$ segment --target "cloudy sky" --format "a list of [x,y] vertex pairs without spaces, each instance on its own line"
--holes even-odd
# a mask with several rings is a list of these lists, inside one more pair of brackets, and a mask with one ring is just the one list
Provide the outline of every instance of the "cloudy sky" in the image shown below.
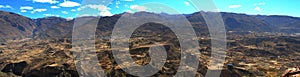
[[[103,1],[101,2],[93,2],[93,0],[5,0],[0,0],[0,10],[8,11],[17,13],[31,18],[38,18],[50,16],[54,16],[66,18],[72,18],[80,16],[109,16],[125,12],[148,11],[149,8],[161,8],[155,5],[151,6],[144,6],[145,4],[154,3],[160,3],[165,5],[176,10],[181,14],[188,14],[192,13],[197,12],[193,6],[190,0],[115,0],[111,1],[105,0],[94,0],[95,1]],[[300,0],[214,0],[215,3],[219,11],[224,12],[232,12],[239,13],[267,15],[287,15],[291,16],[300,17],[300,12],[299,8],[300,4]],[[168,13],[168,11],[156,11],[159,12],[164,12]],[[88,9],[88,11],[85,10]],[[80,12],[80,14],[77,13]]]

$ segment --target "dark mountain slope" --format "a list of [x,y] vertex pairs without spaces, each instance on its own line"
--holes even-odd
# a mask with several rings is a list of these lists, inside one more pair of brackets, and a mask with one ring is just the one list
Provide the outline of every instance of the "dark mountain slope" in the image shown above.
[[45,18],[41,18],[33,20],[36,22],[37,28],[33,31],[34,35],[34,36],[39,34],[45,31],[51,27],[59,23],[67,21],[66,19],[58,17],[47,17]]
[[37,27],[35,23],[32,20],[32,19],[13,13],[9,12],[0,11],[0,38],[3,42],[5,40],[18,39],[32,37],[32,31]]
[[[0,28],[1,28],[0,32],[1,40],[7,40],[27,38],[35,37],[36,38],[71,38],[74,22],[75,20],[66,21],[66,19],[57,17],[50,17],[35,19],[34,20],[17,14],[8,12],[0,11]],[[250,31],[259,32],[272,32],[293,33],[300,33],[299,24],[300,26],[300,18],[285,16],[261,16],[231,13],[222,12],[223,19],[225,23],[226,29],[228,31],[246,32]],[[109,35],[114,27],[115,24],[124,13],[108,17],[101,17],[99,20],[96,35],[100,36],[100,37]],[[207,26],[200,12],[195,12],[197,13],[189,14],[185,15],[192,25],[197,33],[202,35],[202,33],[207,34],[208,30]],[[168,28],[155,28],[155,26],[151,26],[144,28],[150,29],[154,31],[164,30]],[[97,17],[81,17],[76,19],[82,19],[86,20],[90,19],[99,18]],[[151,14],[155,14],[153,13],[143,12],[139,12],[134,15]],[[155,15],[168,16],[176,16],[178,15],[159,14]],[[157,25],[154,23],[150,23],[147,25]],[[90,25],[87,23],[81,23],[85,25]]]
[[[297,30],[299,26],[300,21],[295,21],[294,23],[290,23],[287,25],[281,25],[278,27],[274,27],[274,25],[257,16],[248,15],[244,14],[229,13],[221,12],[222,16],[225,23],[226,29],[228,31],[246,32],[250,31],[257,32],[280,32],[289,33],[293,33],[297,32],[290,29],[286,31],[279,31],[280,29],[289,27],[290,28],[295,29]],[[109,36],[114,27],[114,26],[122,14],[112,16],[108,17],[101,17],[99,20],[96,35],[101,37],[105,36]],[[185,15],[192,25],[197,33],[202,35],[208,33],[208,29],[204,19],[201,14],[200,12],[196,12],[196,13]],[[55,32],[52,30],[48,30],[53,32],[44,32],[50,37],[59,37],[55,35],[61,35],[61,33],[68,32],[68,36],[59,36],[62,37],[68,37],[70,38],[72,33],[71,33],[73,25],[72,24],[68,24],[62,25],[64,23],[70,23],[68,22],[61,22],[61,24],[56,25],[52,28],[49,29],[61,28],[59,29],[61,30],[54,30],[59,32]],[[160,28],[156,26],[148,26],[143,29],[153,29],[153,31],[162,31],[168,29],[166,28]],[[151,14],[155,14],[153,13],[143,12],[139,12],[134,14],[134,15]],[[67,31],[62,31],[65,29],[61,29],[62,28],[57,26],[68,26],[68,27]],[[167,16],[175,16],[177,15],[158,14],[156,15]],[[288,20],[289,18],[284,17],[280,17],[278,18],[283,20],[286,19]],[[157,25],[154,23],[146,23],[144,24],[153,25]],[[94,18],[92,17],[84,17],[87,18]],[[89,25],[87,24],[89,23],[85,24],[83,25]]]
[[272,32],[273,30],[274,29],[270,26],[271,25],[267,23],[259,19],[258,19],[254,16],[244,14],[228,13],[223,13],[225,12],[221,13],[226,26],[227,31],[228,30],[239,31],[248,31],[265,32]]
[[262,16],[258,15],[260,16],[256,16],[257,18],[270,24],[276,32],[291,33],[300,33],[300,18],[287,16],[280,16],[276,15],[270,16]]

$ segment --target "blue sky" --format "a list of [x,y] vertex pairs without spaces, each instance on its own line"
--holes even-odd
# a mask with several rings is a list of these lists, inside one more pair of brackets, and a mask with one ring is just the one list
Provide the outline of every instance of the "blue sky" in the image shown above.
[[[148,11],[149,6],[142,6],[145,4],[154,2],[163,4],[168,6],[176,10],[181,14],[188,14],[192,13],[197,12],[189,0],[114,0],[107,5],[107,6],[102,3],[92,2],[92,0],[84,0],[91,2],[84,5],[82,3],[83,0],[0,0],[0,10],[8,11],[17,13],[31,18],[38,18],[50,16],[56,16],[66,18],[73,18],[77,16],[110,16],[116,14],[127,12],[144,11]],[[300,0],[214,0],[215,4],[220,12],[227,12],[244,13],[254,15],[258,14],[263,15],[287,15],[291,16],[300,17],[300,12],[299,8],[300,4]],[[167,9],[166,11],[158,11],[160,12],[164,12],[168,13]],[[152,8],[156,8],[156,6],[151,6]],[[82,11],[87,9],[89,11]],[[80,10],[80,15],[78,13]],[[98,0],[93,0],[96,1]]]

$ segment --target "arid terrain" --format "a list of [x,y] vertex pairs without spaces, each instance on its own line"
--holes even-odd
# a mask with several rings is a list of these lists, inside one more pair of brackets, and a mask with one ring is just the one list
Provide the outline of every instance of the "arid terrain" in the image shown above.
[[[76,69],[75,62],[79,62],[73,58],[80,57],[80,55],[74,56],[74,49],[72,45],[72,32],[74,20],[68,20],[61,18],[57,18],[53,17],[37,19],[31,19],[12,13],[4,12],[0,11],[0,24],[1,28],[0,32],[1,36],[0,55],[0,77],[12,77],[16,76],[29,77],[79,77],[79,73]],[[286,69],[300,66],[300,36],[296,34],[300,31],[299,24],[300,18],[283,16],[255,16],[242,14],[228,13],[221,13],[225,21],[227,37],[227,55],[220,77],[257,77],[255,76],[277,77],[284,73]],[[129,41],[130,45],[130,53],[136,64],[145,65],[151,61],[148,50],[149,50],[150,46],[157,45],[164,46],[168,54],[166,63],[164,65],[157,74],[153,75],[153,77],[170,77],[176,74],[180,61],[180,46],[177,38],[171,30],[163,25],[156,23],[146,23],[140,27],[134,32]],[[101,17],[99,21],[96,33],[95,50],[89,50],[96,52],[99,61],[99,65],[103,68],[106,75],[110,77],[118,77],[133,76],[123,71],[122,68],[115,61],[112,53],[110,35],[115,23],[122,14],[109,17]],[[200,56],[197,77],[201,77],[205,76],[208,66],[211,50],[211,39],[206,25],[200,13],[196,13],[185,16],[191,23],[198,37],[194,39],[199,41],[199,47],[197,50],[201,53]],[[24,18],[24,21],[16,22],[11,21],[20,17]],[[278,19],[289,19],[290,22],[280,20]],[[272,22],[283,23],[289,24],[272,24]],[[145,12],[135,13],[136,14],[141,14]],[[88,18],[98,18],[96,17],[85,17]],[[27,24],[23,25],[23,23],[31,23]],[[5,28],[7,30],[1,30]]]

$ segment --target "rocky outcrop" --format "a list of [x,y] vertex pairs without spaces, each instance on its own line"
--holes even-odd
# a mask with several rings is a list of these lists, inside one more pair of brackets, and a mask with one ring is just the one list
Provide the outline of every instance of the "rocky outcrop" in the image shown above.
[[23,73],[23,72],[28,65],[28,63],[24,61],[17,63],[11,63],[6,65],[1,71],[1,72],[10,73],[10,72],[16,75],[17,75],[21,76]]
[[78,71],[73,70],[69,70],[67,69],[69,65],[66,65],[62,66],[49,66],[42,68],[32,70],[22,75],[24,77],[79,77],[78,73],[76,72]]
[[294,68],[290,68],[285,71],[286,72],[282,74],[281,77],[299,77],[300,75],[300,67],[296,67]]

